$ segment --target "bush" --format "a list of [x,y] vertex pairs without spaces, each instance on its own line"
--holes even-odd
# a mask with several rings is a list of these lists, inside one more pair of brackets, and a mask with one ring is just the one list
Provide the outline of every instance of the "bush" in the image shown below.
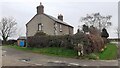
[[7,40],[9,41],[4,42],[6,41],[2,41],[2,44],[5,45],[17,44],[17,40]]
[[28,41],[27,39],[28,43],[28,47],[35,47],[39,48],[44,47],[48,44],[48,39],[47,38],[49,37],[45,36],[34,36],[32,37],[28,37]]
[[28,47],[36,47],[40,48],[45,47],[62,47],[71,49],[74,48],[72,42],[71,44],[72,40],[72,37],[68,35],[60,36],[47,36],[49,35],[45,36],[41,35],[43,36],[36,36],[28,37]]

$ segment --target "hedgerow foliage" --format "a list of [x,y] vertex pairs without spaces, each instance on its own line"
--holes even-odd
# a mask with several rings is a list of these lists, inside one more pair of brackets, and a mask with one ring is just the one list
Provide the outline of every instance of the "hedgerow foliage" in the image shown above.
[[28,41],[27,39],[28,43],[28,47],[35,47],[39,48],[46,47],[58,47],[69,48],[73,48],[72,38],[73,37],[69,35],[59,36],[55,36],[47,35],[44,33],[42,32],[38,32],[40,33],[36,33],[35,36],[28,37]]
[[[79,44],[79,43],[83,45],[84,53],[88,54],[94,52],[99,52],[103,49],[104,49],[106,42],[105,43],[106,39],[107,38],[103,38],[102,39],[101,34],[98,29],[92,26],[88,28],[88,26],[83,25],[87,28],[84,28],[84,31],[77,30],[79,31],[75,34],[73,35],[62,35],[54,36],[48,35],[42,32],[36,33],[35,36],[32,36],[27,38],[28,46],[29,47],[33,47],[31,48],[35,47],[39,48],[48,47],[61,47],[71,49],[73,49],[78,46],[76,45]],[[89,32],[89,34],[86,34],[86,32]],[[86,29],[88,30],[85,30]]]

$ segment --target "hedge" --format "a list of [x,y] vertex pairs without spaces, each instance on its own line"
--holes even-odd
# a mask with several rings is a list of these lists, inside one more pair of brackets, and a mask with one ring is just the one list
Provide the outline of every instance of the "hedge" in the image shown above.
[[[94,52],[100,52],[102,48],[103,49],[105,47],[104,44],[105,46],[105,41],[103,40],[107,40],[105,38],[103,39],[100,35],[96,34],[86,34],[82,32],[79,32],[73,35],[67,35],[57,36],[53,36],[47,35],[42,33],[42,36],[39,32],[37,35],[33,36],[27,38],[28,46],[29,47],[35,48],[33,47],[37,48],[52,47],[59,47],[71,49],[74,49],[77,45],[79,43],[85,45],[83,46],[84,50],[85,51],[83,52],[88,54]],[[41,35],[38,35],[39,34]]]
[[48,36],[44,35],[46,36],[36,36],[28,37],[28,43],[29,47],[35,47],[39,48],[46,47],[58,47],[69,48],[73,48],[72,38],[73,37],[68,35],[64,36]]

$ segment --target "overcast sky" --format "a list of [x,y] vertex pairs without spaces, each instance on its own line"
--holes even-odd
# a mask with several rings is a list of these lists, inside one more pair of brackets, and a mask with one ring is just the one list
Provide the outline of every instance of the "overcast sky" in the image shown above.
[[53,16],[57,18],[58,14],[62,14],[64,17],[64,21],[69,24],[73,26],[74,26],[74,33],[76,33],[76,31],[79,25],[82,25],[81,21],[80,23],[80,18],[85,16],[87,14],[97,13],[100,12],[100,14],[104,16],[108,15],[112,15],[111,22],[112,22],[112,26],[108,28],[108,32],[110,33],[110,37],[113,38],[113,37],[117,37],[116,33],[115,32],[116,27],[117,29],[118,21],[118,3],[117,1],[119,0],[97,0],[99,1],[91,0],[74,0],[76,1],[70,0],[57,0],[59,1],[55,0],[16,0],[18,1],[14,0],[0,0],[0,10],[1,8],[0,15],[0,20],[3,17],[14,17],[16,20],[18,24],[17,23],[18,31],[17,29],[17,34],[13,37],[11,38],[18,38],[18,36],[25,36],[26,31],[26,27],[25,25],[36,13],[36,8],[40,3],[41,1],[44,6],[44,10],[46,14]]

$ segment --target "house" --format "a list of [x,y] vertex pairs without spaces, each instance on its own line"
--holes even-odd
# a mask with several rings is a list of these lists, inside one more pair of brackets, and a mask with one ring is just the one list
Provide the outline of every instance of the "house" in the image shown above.
[[37,8],[37,13],[26,25],[26,36],[28,36],[26,37],[33,36],[37,33],[35,32],[40,32],[41,31],[49,35],[64,35],[68,34],[72,35],[73,33],[73,26],[70,25],[63,21],[63,15],[61,14],[58,15],[58,19],[52,16],[48,15],[44,13],[44,6],[40,3],[39,7],[38,5]]

